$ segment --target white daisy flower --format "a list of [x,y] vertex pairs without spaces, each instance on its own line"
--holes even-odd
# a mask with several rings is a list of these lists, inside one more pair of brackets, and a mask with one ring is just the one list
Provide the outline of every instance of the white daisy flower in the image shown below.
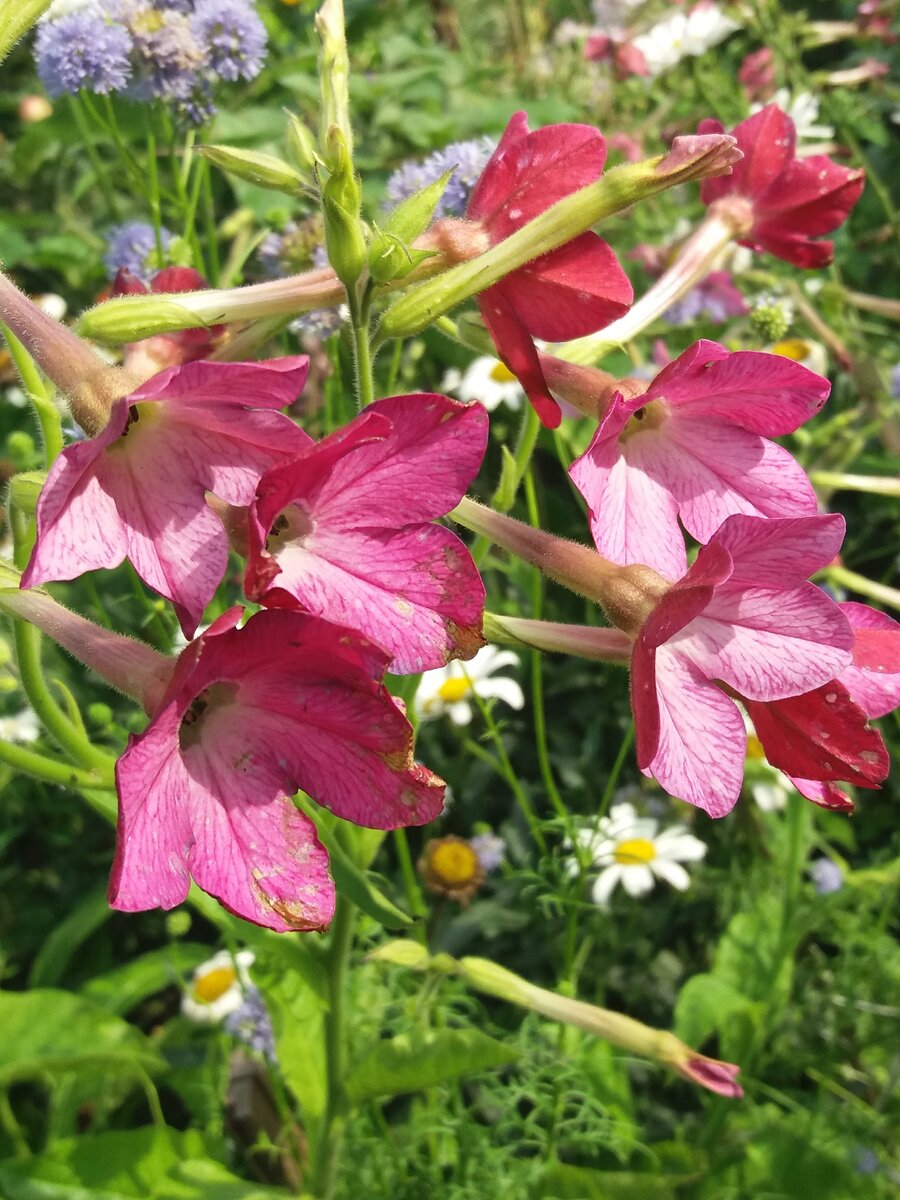
[[433,719],[446,715],[458,726],[471,723],[474,707],[471,699],[474,694],[483,699],[498,699],[516,709],[522,709],[525,701],[523,691],[517,681],[503,677],[493,677],[496,672],[507,666],[520,666],[518,654],[489,645],[484,647],[468,662],[454,660],[445,667],[425,672],[422,676],[415,698],[415,709],[421,720]]
[[773,343],[767,347],[768,352],[777,354],[797,362],[819,375],[827,376],[828,370],[828,352],[823,343],[809,339],[797,337],[789,337]]
[[[663,880],[681,892],[689,888],[690,878],[682,863],[702,861],[707,851],[706,845],[688,831],[686,826],[679,824],[658,832],[659,824],[655,819],[640,817],[630,802],[613,805],[608,816],[601,819],[596,826],[585,827],[576,832],[576,844],[594,868],[603,868],[592,886],[592,898],[597,905],[605,906],[617,884],[621,883],[626,892],[633,897],[644,895],[652,889],[657,879]],[[574,856],[569,863],[569,870],[580,871],[580,863]]]
[[184,1015],[195,1022],[208,1024],[220,1022],[241,1007],[246,991],[253,986],[248,972],[255,959],[254,953],[247,950],[240,951],[234,956],[227,950],[218,953],[195,969],[190,987],[182,996],[181,1010]]
[[476,358],[463,373],[454,368],[447,371],[442,382],[442,390],[451,393],[464,402],[479,401],[489,412],[504,404],[517,411],[523,402],[524,392],[518,380],[501,361],[495,358],[485,356]]
[[651,76],[655,76],[675,65],[685,57],[701,55],[724,40],[740,27],[738,23],[723,14],[716,4],[696,5],[690,12],[676,12],[655,25],[646,33],[634,39],[632,43],[643,55]]
[[0,740],[19,743],[28,743],[36,741],[40,734],[40,726],[36,715],[31,708],[26,708],[16,713],[0,718]]

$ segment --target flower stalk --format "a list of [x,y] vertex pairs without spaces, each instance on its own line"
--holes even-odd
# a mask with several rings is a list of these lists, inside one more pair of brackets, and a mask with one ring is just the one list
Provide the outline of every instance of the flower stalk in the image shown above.
[[113,401],[129,394],[137,385],[137,381],[121,368],[106,365],[79,336],[41,310],[4,275],[0,272],[0,320],[11,329],[32,359],[68,397],[72,416],[90,437],[105,427]]
[[425,948],[416,943],[400,940],[380,947],[370,955],[370,960],[397,964],[416,970],[429,970],[460,977],[474,989],[566,1025],[574,1026],[603,1039],[631,1054],[656,1061],[674,1070],[689,1080],[723,1096],[740,1099],[744,1093],[736,1080],[739,1067],[698,1054],[670,1032],[653,1028],[625,1015],[539,987],[488,959],[471,956],[455,959],[447,954],[429,955]]
[[667,310],[707,276],[724,250],[748,227],[746,213],[740,204],[712,204],[706,217],[684,244],[672,265],[631,308],[624,316],[613,322],[599,333],[571,341],[553,348],[557,358],[576,364],[588,365],[600,360],[611,351],[629,342],[650,326]]
[[465,498],[448,515],[460,524],[537,567],[542,573],[601,606],[613,624],[630,634],[634,634],[670,586],[656,571],[640,564],[621,567],[608,561],[592,548],[554,536]]
[[0,609],[46,634],[118,690],[137,700],[149,715],[155,710],[168,684],[175,661],[142,642],[110,631],[67,609],[41,589],[20,589],[19,572],[4,564],[0,569]]
[[626,665],[630,662],[632,642],[623,631],[508,616],[485,611],[482,631],[489,642],[553,653],[563,653],[597,661]]
[[495,284],[515,270],[567,242],[613,214],[677,184],[730,173],[732,166],[741,156],[733,139],[726,134],[676,138],[670,153],[619,167],[605,173],[599,180],[558,201],[488,251],[412,289],[386,311],[378,335],[383,340],[418,333],[455,306]]

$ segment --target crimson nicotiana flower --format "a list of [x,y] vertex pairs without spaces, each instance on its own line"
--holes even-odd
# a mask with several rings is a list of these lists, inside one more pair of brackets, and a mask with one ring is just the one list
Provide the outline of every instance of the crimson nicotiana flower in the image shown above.
[[335,898],[325,850],[318,840],[313,822],[290,801],[298,788],[342,818],[367,827],[385,829],[425,823],[439,814],[443,799],[443,782],[412,760],[412,727],[381,682],[389,657],[362,636],[315,617],[284,611],[258,613],[239,629],[240,608],[224,615],[180,654],[170,682],[145,732],[131,739],[116,768],[119,814],[116,855],[109,892],[111,906],[126,911],[173,907],[186,899],[191,879],[239,916],[278,931],[316,929],[329,923]]
[[767,438],[790,433],[821,409],[830,391],[829,382],[795,362],[770,353],[729,351],[713,341],[698,341],[664,369],[640,396],[615,395],[589,448],[569,469],[573,481],[587,501],[593,538],[603,556],[619,564],[645,563],[673,581],[686,572],[685,545],[678,521],[701,543],[708,542],[727,516],[738,513],[768,517],[795,516],[816,512],[816,495],[805,473],[788,452]]
[[[700,197],[708,206],[718,202],[746,208],[738,223],[744,227],[738,242],[755,250],[766,251],[801,268],[815,268],[829,264],[833,257],[833,243],[816,239],[840,227],[861,195],[865,181],[863,170],[839,166],[824,154],[800,158],[795,157],[796,131],[792,119],[774,103],[769,105],[737,125],[732,131],[744,156],[729,175],[703,180]],[[718,120],[702,120],[697,131],[704,134],[722,132],[724,127]]]
[[390,397],[374,403],[348,425],[261,478],[249,516],[249,547],[246,586],[248,596],[270,607],[300,608],[361,631],[391,653],[395,673],[413,673],[442,666],[453,657],[469,658],[483,643],[481,631],[485,587],[464,544],[452,531],[433,523],[456,506],[480,467],[488,432],[488,415],[480,405],[467,406],[438,394]]
[[[631,285],[609,246],[592,232],[586,232],[506,276],[478,297],[480,311],[502,359],[520,380],[543,423],[553,428],[560,423],[560,411],[544,379],[533,337],[559,342],[592,333],[626,312],[633,298]],[[607,151],[600,131],[582,124],[560,124],[529,132],[525,112],[515,113],[473,191],[466,213],[468,220],[479,223],[492,247],[562,198],[600,179]]]
[[[635,718],[639,767],[671,793],[719,817],[730,811],[740,794],[746,746],[744,720],[732,696],[744,700],[771,763],[791,775],[845,780],[852,768],[834,758],[820,757],[811,770],[797,760],[770,754],[763,715],[777,702],[804,706],[805,694],[829,684],[850,665],[853,633],[841,609],[806,578],[832,561],[843,539],[844,519],[834,515],[777,520],[739,515],[728,517],[681,581],[666,591],[637,631],[632,654],[632,701]],[[872,749],[862,736],[866,719],[860,714],[857,756],[865,762]]]
[[770,762],[786,771],[795,787],[807,798],[824,807],[846,812],[855,808],[852,798],[831,780],[837,779],[872,788],[886,775],[889,761],[880,734],[867,726],[867,719],[884,716],[900,704],[900,624],[886,615],[854,601],[839,605],[853,633],[852,662],[832,681],[807,694],[766,704],[747,704],[760,741]]
[[22,582],[28,588],[47,581],[73,579],[88,569],[116,567],[127,557],[145,583],[173,603],[186,636],[193,632],[224,573],[229,549],[226,531],[205,500],[207,491],[231,505],[249,505],[263,471],[299,452],[312,441],[287,416],[275,411],[293,401],[306,381],[308,357],[296,356],[255,363],[194,362],[166,369],[114,404],[107,425],[97,437],[65,447],[48,476],[37,506],[37,541]]

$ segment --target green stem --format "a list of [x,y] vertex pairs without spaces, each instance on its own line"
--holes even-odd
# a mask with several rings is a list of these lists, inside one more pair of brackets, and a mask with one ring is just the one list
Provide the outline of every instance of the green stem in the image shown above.
[[85,92],[81,92],[78,96],[70,96],[71,103],[70,107],[80,134],[80,146],[84,147],[95,173],[98,189],[106,198],[112,220],[117,222],[121,216],[120,206],[115,189],[111,185],[106,167],[97,150],[92,132],[85,117],[81,98]]
[[[427,909],[416,874],[409,845],[408,837],[405,828],[400,828],[393,831],[393,840],[404,883],[411,914],[415,917],[422,917],[427,915]],[[425,944],[425,931],[421,926],[417,931],[420,940]]]
[[821,574],[828,582],[844,586],[851,590],[894,608],[900,609],[900,591],[888,585],[879,583],[846,568],[834,565],[826,568]]
[[520,783],[507,753],[498,727],[493,718],[490,708],[479,695],[476,689],[472,689],[472,696],[480,710],[495,748],[504,776],[509,784],[534,840],[542,854],[547,854],[547,845],[538,819],[527,795]]
[[111,771],[95,772],[85,771],[66,763],[51,759],[13,743],[0,741],[0,761],[20,773],[29,775],[49,783],[63,786],[93,789],[114,787],[114,780]]
[[[531,653],[531,676],[534,730],[540,772],[551,803],[562,821],[569,839],[573,840],[574,832],[569,812],[556,785],[551,764],[547,736],[543,693],[542,656],[540,651],[534,649]],[[525,476],[525,489],[529,520],[534,527],[540,528],[541,523],[533,474],[529,466]],[[542,618],[543,600],[543,576],[538,572],[532,576],[532,607],[535,619]]]
[[45,452],[45,465],[49,468],[55,461],[63,447],[63,441],[60,414],[53,400],[53,395],[24,346],[10,329],[0,322],[0,331],[6,341],[12,358],[41,428]]
[[[519,486],[530,464],[540,432],[541,422],[531,404],[526,402],[513,456],[514,464],[512,478],[508,493],[503,485],[505,480],[496,488],[490,502],[490,507],[507,513],[513,506]],[[476,565],[480,566],[492,544],[490,539],[483,535],[479,535],[472,544],[471,553]]]
[[358,409],[361,411],[374,401],[374,385],[370,335],[371,294],[367,285],[363,298],[358,300],[351,289],[348,295],[353,335],[354,369]]
[[14,638],[20,679],[25,693],[38,718],[64,751],[83,767],[109,772],[112,760],[110,755],[94,746],[65,714],[57,704],[45,683],[41,661],[41,635],[38,629],[22,620],[15,620],[14,625]]
[[14,1150],[14,1154],[17,1159],[28,1159],[32,1157],[32,1150],[16,1117],[11,1104],[7,1088],[0,1088],[0,1126],[12,1144]]
[[334,1190],[346,1105],[343,1087],[346,1052],[346,1033],[345,1024],[349,959],[352,947],[357,911],[347,897],[339,894],[332,924],[327,959],[330,1004],[324,1020],[327,1081],[327,1102],[318,1143],[312,1191],[319,1200],[327,1200]]

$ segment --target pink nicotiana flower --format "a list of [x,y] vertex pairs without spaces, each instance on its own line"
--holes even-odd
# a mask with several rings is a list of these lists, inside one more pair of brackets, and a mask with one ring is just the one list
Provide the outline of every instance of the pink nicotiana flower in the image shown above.
[[357,633],[307,615],[283,611],[260,612],[239,629],[240,608],[224,614],[180,654],[169,685],[145,732],[131,739],[116,768],[119,814],[116,855],[109,890],[110,905],[124,911],[174,907],[186,898],[191,879],[238,916],[278,931],[319,929],[329,922],[334,909],[334,888],[328,872],[328,857],[309,818],[295,807],[290,798],[299,788],[341,818],[370,828],[389,829],[425,823],[441,812],[443,782],[412,760],[412,727],[381,682],[389,657]]
[[[865,181],[863,170],[841,167],[824,155],[796,158],[796,130],[792,119],[774,103],[745,119],[731,131],[744,155],[730,175],[703,180],[700,197],[707,206],[717,201],[743,199],[749,206],[746,232],[737,239],[743,245],[772,254],[802,268],[822,267],[833,260],[833,243],[813,240],[840,227],[862,193]],[[722,132],[724,127],[718,120],[706,119],[697,127],[700,134]]]
[[[125,346],[123,361],[125,368],[140,377],[146,377],[171,366],[207,358],[215,347],[225,328],[222,324],[207,327],[155,335]],[[166,267],[155,274],[149,288],[124,266],[117,273],[109,293],[110,298],[128,295],[182,293],[204,289],[209,286],[207,280],[194,268]]]
[[[783,769],[803,796],[824,807],[846,812],[854,809],[853,800],[830,780],[841,779],[863,787],[874,787],[888,771],[887,753],[879,733],[867,726],[867,719],[881,717],[900,705],[900,624],[886,615],[859,603],[849,602],[839,605],[853,632],[852,663],[834,680],[805,695],[773,703],[747,705],[768,760]],[[808,770],[815,774],[811,779],[804,776]],[[822,771],[834,773],[822,779]]]
[[[829,704],[840,721],[850,720],[837,701],[841,686],[832,683],[850,664],[854,636],[844,612],[807,578],[835,557],[843,536],[844,520],[837,515],[776,519],[737,515],[728,517],[682,580],[665,593],[637,632],[632,654],[632,692],[639,766],[673,795],[700,807],[716,818],[729,812],[740,795],[746,748],[745,725],[733,696],[745,703],[771,764],[796,777],[826,780],[866,777],[870,783],[886,774],[886,764],[866,739],[864,714],[858,713],[853,763],[824,753],[813,763],[810,756],[794,756],[791,739],[784,738],[785,755],[771,754],[765,716],[775,705],[804,709],[809,700],[804,695],[829,684],[836,696]],[[823,742],[836,731],[822,726]]]
[[127,557],[146,584],[173,603],[185,635],[191,636],[226,569],[229,542],[223,525],[206,502],[207,491],[232,505],[249,505],[263,471],[303,450],[312,440],[278,410],[293,401],[306,381],[308,357],[295,356],[254,363],[197,362],[168,368],[113,405],[108,423],[98,436],[66,447],[49,473],[37,506],[37,542],[22,580],[23,587],[73,578],[90,569],[116,567]]
[[586,452],[570,468],[570,477],[587,502],[592,535],[601,555],[619,564],[645,563],[670,580],[678,580],[686,570],[686,552],[678,521],[699,542],[708,543],[727,516],[740,513],[770,517],[799,516],[816,511],[816,495],[804,471],[788,452],[767,438],[792,432],[821,409],[830,391],[829,382],[788,358],[761,352],[730,352],[718,343],[699,340],[659,373],[644,394],[627,399],[617,392]]
[[[561,412],[545,383],[533,337],[559,342],[592,333],[626,312],[633,299],[632,286],[609,246],[592,232],[586,232],[506,276],[478,297],[479,309],[503,361],[520,380],[544,425],[558,427]],[[600,131],[582,124],[558,124],[529,132],[526,113],[515,113],[473,191],[467,210],[467,219],[478,222],[494,246],[562,198],[600,179],[607,151]]]
[[390,652],[395,673],[413,673],[442,666],[454,657],[469,658],[480,646],[485,587],[464,544],[452,531],[433,523],[458,504],[478,470],[485,451],[489,421],[481,405],[465,405],[441,395],[421,394],[386,398],[371,405],[351,423],[262,477],[249,516],[249,545],[246,589],[249,597],[271,607],[299,608],[359,630]]

